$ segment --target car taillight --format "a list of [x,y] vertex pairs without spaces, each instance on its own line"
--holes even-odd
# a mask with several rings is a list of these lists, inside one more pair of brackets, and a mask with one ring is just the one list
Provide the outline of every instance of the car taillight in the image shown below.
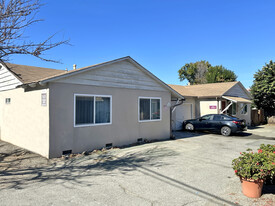
[[241,122],[235,121],[231,121],[236,124],[241,124]]

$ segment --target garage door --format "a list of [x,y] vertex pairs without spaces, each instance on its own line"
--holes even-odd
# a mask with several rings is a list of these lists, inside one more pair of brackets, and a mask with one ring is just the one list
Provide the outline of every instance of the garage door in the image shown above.
[[188,119],[192,119],[192,104],[189,104],[185,103],[181,105],[175,108],[177,109],[175,110],[176,114],[175,123],[174,122],[175,128],[173,129],[177,130],[181,130],[182,129],[182,125],[183,121]]

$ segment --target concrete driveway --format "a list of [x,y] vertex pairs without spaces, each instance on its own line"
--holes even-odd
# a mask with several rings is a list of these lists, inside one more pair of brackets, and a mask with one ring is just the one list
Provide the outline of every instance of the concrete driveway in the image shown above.
[[258,199],[250,199],[242,195],[239,179],[235,176],[230,161],[248,148],[255,149],[261,144],[275,144],[275,126],[269,126],[255,128],[241,135],[226,137],[216,134],[180,132],[175,133],[178,139],[140,145],[121,149],[116,149],[100,152],[96,152],[88,156],[80,155],[66,160],[60,159],[47,160],[39,156],[4,142],[0,142],[0,205],[128,205],[239,205],[275,205],[274,187],[266,186],[262,197]]

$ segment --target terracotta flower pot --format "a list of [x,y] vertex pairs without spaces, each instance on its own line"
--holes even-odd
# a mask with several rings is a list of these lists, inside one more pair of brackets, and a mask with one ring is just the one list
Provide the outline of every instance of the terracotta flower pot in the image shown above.
[[264,181],[262,179],[258,180],[246,179],[241,178],[242,187],[242,191],[245,196],[253,198],[257,198],[261,197],[262,192],[263,184]]

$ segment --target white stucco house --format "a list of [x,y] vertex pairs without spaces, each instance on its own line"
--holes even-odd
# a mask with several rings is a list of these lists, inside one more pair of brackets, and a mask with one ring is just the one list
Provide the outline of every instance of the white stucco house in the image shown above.
[[165,139],[170,137],[170,111],[171,101],[181,101],[184,97],[155,76],[130,57],[125,57],[103,63],[69,71],[13,64],[0,64],[0,139],[37,153],[48,158],[58,157],[63,154],[76,153],[104,147],[125,145],[146,139]]
[[196,118],[208,114],[228,114],[237,117],[241,119],[245,119],[247,124],[250,125],[251,123],[251,108],[252,98],[250,94],[240,81],[236,82],[213,83],[209,84],[191,85],[186,86],[176,85],[168,85],[172,88],[185,97],[185,102],[181,105],[175,108],[172,118],[173,120],[173,130],[182,130],[182,123],[184,120]]

